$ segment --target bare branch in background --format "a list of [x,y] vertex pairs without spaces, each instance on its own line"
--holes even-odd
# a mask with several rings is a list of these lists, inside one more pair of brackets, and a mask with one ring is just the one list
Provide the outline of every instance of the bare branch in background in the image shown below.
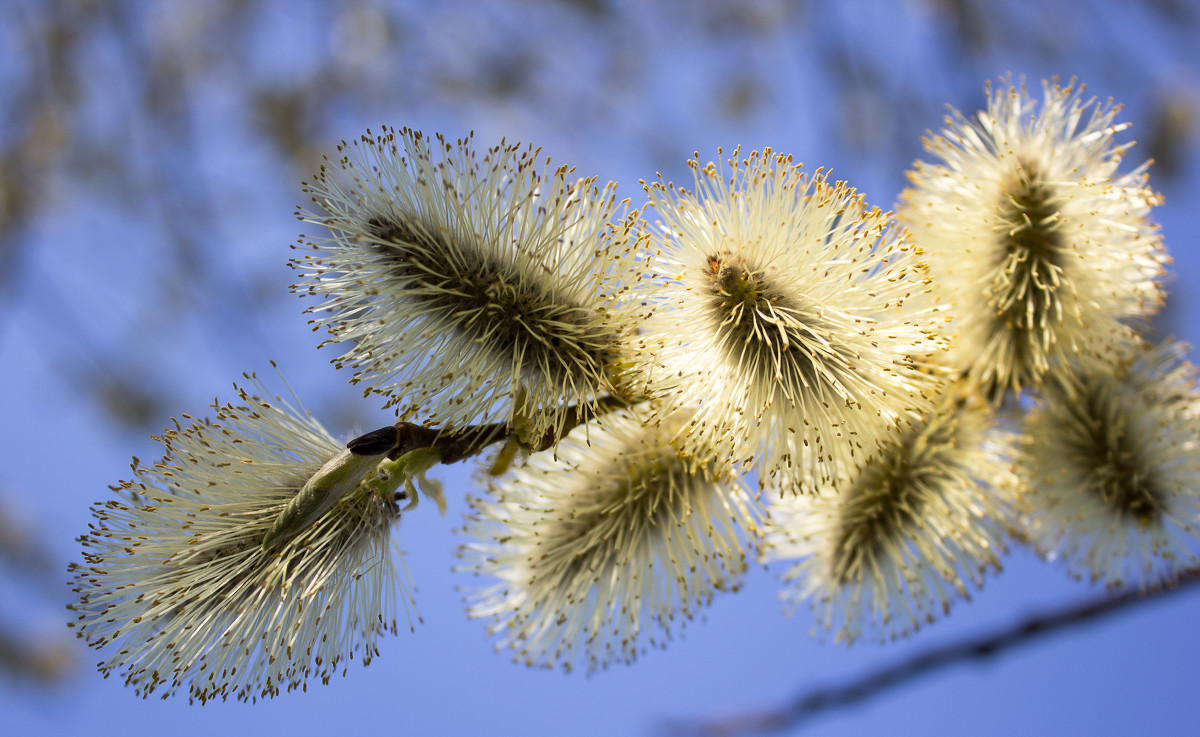
[[1174,586],[1155,593],[1130,592],[1097,597],[1051,613],[1034,615],[1014,625],[993,632],[929,650],[896,664],[890,665],[848,682],[819,687],[801,694],[785,705],[764,711],[749,712],[702,722],[680,721],[668,725],[666,732],[679,736],[715,737],[775,733],[797,729],[828,713],[872,699],[892,689],[953,665],[985,661],[1054,634],[1190,589],[1200,582],[1200,571],[1193,571],[1180,579]]
[[[51,602],[58,600],[63,592],[59,580],[61,567],[39,533],[39,527],[5,498],[13,494],[9,488],[0,499],[0,569],[4,575],[4,596],[22,595]],[[26,680],[37,686],[49,686],[66,678],[77,665],[72,639],[61,635],[36,635],[26,631],[27,627],[4,621],[0,627],[0,670],[15,680]]]

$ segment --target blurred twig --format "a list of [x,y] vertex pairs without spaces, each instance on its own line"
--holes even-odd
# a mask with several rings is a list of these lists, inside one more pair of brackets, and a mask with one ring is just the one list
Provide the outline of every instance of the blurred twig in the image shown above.
[[[54,600],[62,594],[58,573],[61,568],[40,532],[41,527],[22,515],[16,505],[8,503],[8,489],[0,494],[0,573],[0,588],[7,603],[11,598],[39,594],[38,598]],[[16,625],[6,619],[0,621],[0,673],[20,681],[29,681],[42,687],[64,680],[73,670],[76,664],[71,640],[55,627],[56,634],[40,635],[32,633],[30,627]]]
[[33,638],[23,633],[16,636],[0,634],[0,671],[16,679],[29,680],[44,686],[58,682],[66,678],[74,669],[76,662],[70,641],[63,638]]
[[901,662],[881,668],[862,677],[844,683],[822,686],[801,694],[788,703],[773,709],[743,713],[707,721],[678,721],[667,724],[668,734],[714,737],[771,733],[798,728],[823,713],[865,701],[900,685],[955,664],[985,660],[999,653],[1031,643],[1044,636],[1086,622],[1122,611],[1132,606],[1157,600],[1200,583],[1200,570],[1193,570],[1184,574],[1173,586],[1150,593],[1133,591],[1115,595],[1110,594],[1091,599],[1052,613],[1035,615],[1008,628],[932,649]]

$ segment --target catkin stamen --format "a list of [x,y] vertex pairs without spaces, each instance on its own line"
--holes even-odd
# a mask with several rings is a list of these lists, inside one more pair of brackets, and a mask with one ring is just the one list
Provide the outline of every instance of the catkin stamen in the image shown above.
[[940,466],[947,460],[929,457],[954,446],[954,422],[935,419],[923,429],[909,431],[884,454],[866,467],[844,493],[838,529],[830,558],[830,577],[840,584],[858,583],[878,573],[886,566],[890,551],[903,544],[918,524],[931,489],[936,487]]
[[[860,404],[848,386],[863,382],[854,370],[856,356],[833,338],[839,331],[828,319],[818,315],[815,307],[806,308],[772,287],[763,273],[732,254],[710,256],[711,280],[709,287],[711,317],[725,355],[744,372],[766,385],[776,385],[788,402],[799,405],[811,400],[854,407]],[[864,386],[867,391],[876,387]]]
[[[999,207],[1000,221],[1008,229],[1001,237],[1003,249],[991,288],[996,334],[1006,336],[1014,366],[1022,370],[1022,375],[1015,377],[1019,383],[1028,383],[1048,368],[1046,356],[1052,351],[1055,338],[1055,328],[1063,319],[1063,299],[1059,293],[1065,265],[1064,243],[1059,228],[1058,208],[1052,186],[1045,182],[1034,164],[1025,162],[1019,165],[1010,184],[1004,189]],[[994,395],[1004,387],[990,387]]]
[[491,355],[497,364],[506,364],[515,378],[529,385],[569,386],[579,383],[605,384],[605,372],[618,337],[610,325],[598,318],[596,310],[581,305],[547,288],[553,281],[531,281],[470,243],[451,243],[445,235],[416,223],[407,223],[395,218],[373,217],[367,222],[372,235],[378,242],[375,249],[388,275],[405,284],[406,293],[428,313],[444,316],[466,337]]
[[1097,496],[1119,516],[1143,525],[1159,524],[1165,510],[1163,493],[1154,476],[1154,469],[1138,462],[1143,455],[1129,431],[1128,423],[1115,404],[1114,398],[1106,396],[1098,385],[1084,386],[1084,393],[1069,409],[1075,417],[1074,432],[1067,438],[1079,463],[1086,463],[1090,459],[1092,469],[1086,491]]

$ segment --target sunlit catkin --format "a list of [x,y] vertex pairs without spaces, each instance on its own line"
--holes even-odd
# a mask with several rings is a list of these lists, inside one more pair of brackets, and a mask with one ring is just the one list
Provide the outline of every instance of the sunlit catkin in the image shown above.
[[241,390],[239,404],[216,405],[217,421],[199,420],[163,432],[164,458],[149,467],[134,459],[134,480],[121,482],[116,497],[93,507],[95,521],[81,538],[84,562],[72,565],[77,633],[91,645],[109,652],[99,666],[102,673],[120,675],[143,696],[185,691],[199,701],[231,697],[248,702],[306,685],[309,679],[328,680],[357,656],[365,665],[373,659],[380,634],[397,629],[396,617],[402,610],[407,620],[411,597],[404,569],[392,548],[391,529],[400,517],[401,501],[371,473],[382,455],[350,460],[334,469],[335,483],[325,490],[337,494],[320,516],[267,550],[263,544],[269,530],[303,486],[347,452],[309,413]]
[[1079,374],[1048,388],[1024,423],[1023,468],[1028,477],[1026,536],[1047,558],[1062,562],[1073,574],[1116,587],[1127,586],[1145,588],[1171,582],[1179,573],[1200,563],[1197,534],[1200,529],[1200,393],[1196,386],[1197,369],[1185,359],[1186,345],[1169,340],[1141,355],[1134,363]]
[[986,571],[998,569],[1010,530],[1018,481],[1012,469],[1013,436],[994,427],[982,399],[950,396],[925,421],[897,438],[859,470],[845,466],[836,483],[822,488],[816,497],[784,495],[771,503],[767,540],[767,560],[791,562],[782,575],[786,586],[780,597],[792,608],[808,601],[821,627],[847,643],[861,639],[884,640],[906,635],[949,611],[952,602],[969,597],[970,589],[981,585]]
[[1153,314],[1163,301],[1159,283],[1166,261],[1157,227],[1149,219],[1149,212],[1161,200],[1147,185],[1146,163],[1123,175],[1116,170],[1132,143],[1117,144],[1114,137],[1128,125],[1113,122],[1119,107],[1081,98],[1083,89],[1046,82],[1040,109],[1023,86],[988,87],[988,108],[971,121],[955,111],[941,134],[924,142],[937,163],[917,162],[909,176],[912,186],[902,194],[898,217],[912,230],[916,244],[925,254],[938,289],[946,295],[956,327],[953,353],[959,364],[995,398],[1028,386],[1038,386],[1050,371],[1069,372],[1071,362],[1093,368],[1109,362],[1115,350],[1132,343],[1134,330],[1129,326]]
[[657,312],[645,325],[640,340],[641,367],[666,413],[682,407],[699,407],[677,442],[692,455],[753,462],[761,477],[795,492],[834,478],[841,458],[857,463],[928,411],[938,381],[920,365],[944,347],[938,334],[940,315],[928,298],[928,274],[902,230],[845,183],[830,181],[822,171],[809,175],[788,157],[765,150],[740,158],[737,150],[725,164],[690,162],[696,176],[694,193],[660,181],[647,187],[651,205],[662,223],[654,238]]
[[674,422],[645,426],[641,415],[622,411],[597,428],[577,428],[552,452],[535,453],[516,473],[490,484],[488,497],[471,500],[472,512],[463,533],[470,539],[460,547],[461,568],[482,578],[468,595],[470,616],[486,619],[499,647],[513,651],[514,659],[532,666],[595,669],[617,662],[630,662],[651,647],[664,645],[719,590],[736,590],[746,567],[758,515],[752,500],[738,480],[710,462],[699,469],[670,444]]

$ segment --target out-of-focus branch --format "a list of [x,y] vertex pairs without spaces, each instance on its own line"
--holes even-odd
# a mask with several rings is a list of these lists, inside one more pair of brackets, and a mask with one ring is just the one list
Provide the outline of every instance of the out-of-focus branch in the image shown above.
[[70,641],[56,637],[34,638],[23,633],[15,636],[0,633],[0,671],[17,680],[29,680],[41,685],[49,685],[63,680],[75,670],[76,662]]
[[17,505],[9,503],[10,489],[4,488],[0,494],[0,569],[22,576],[25,580],[45,587],[43,591],[57,595],[61,592],[61,583],[56,579],[59,568],[52,552],[46,545],[33,520],[26,519]]
[[790,702],[777,708],[740,714],[707,721],[681,721],[670,723],[666,730],[669,734],[714,737],[771,733],[797,728],[822,713],[868,700],[892,688],[955,664],[987,659],[997,654],[1034,641],[1046,635],[1144,603],[1158,600],[1165,596],[1200,584],[1200,569],[1187,572],[1171,587],[1149,593],[1135,592],[1101,596],[1052,613],[1035,615],[1008,628],[928,650],[909,659],[880,669],[852,681],[820,687],[799,695]]
[[[0,590],[5,598],[20,597],[40,593],[42,598],[58,598],[62,587],[56,576],[60,568],[33,520],[25,519],[16,505],[7,503],[8,489],[0,498]],[[76,662],[71,641],[60,632],[56,635],[36,635],[6,619],[0,622],[0,674],[17,681],[30,681],[38,685],[45,686],[62,681],[73,672]]]

